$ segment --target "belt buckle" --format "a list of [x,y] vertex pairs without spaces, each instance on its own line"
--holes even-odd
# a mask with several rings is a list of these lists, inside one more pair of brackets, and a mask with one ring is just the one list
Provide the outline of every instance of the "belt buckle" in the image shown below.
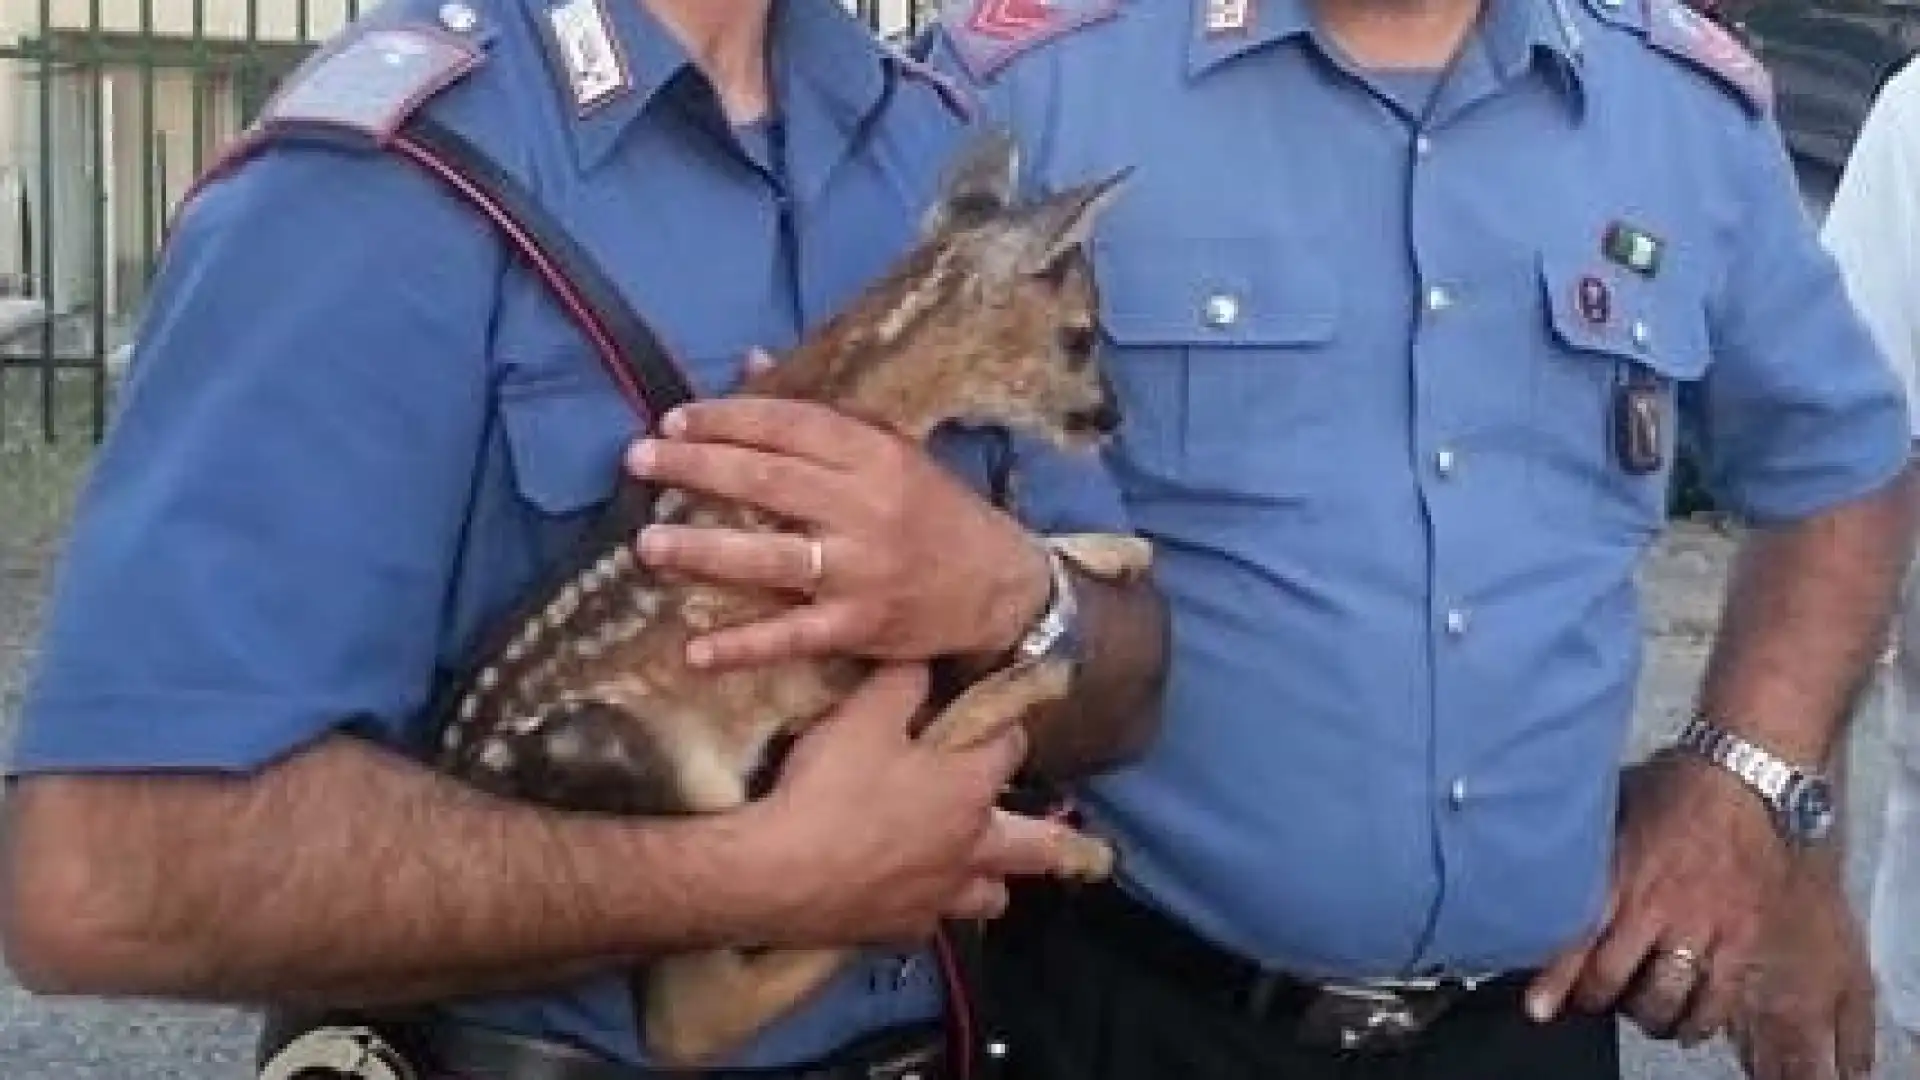
[[259,1074],[260,1080],[296,1080],[314,1073],[351,1080],[418,1080],[415,1073],[396,1049],[370,1028],[359,1026],[327,1026],[308,1031],[290,1042],[264,1063]]
[[1427,978],[1350,983],[1325,983],[1300,1017],[1298,1031],[1303,1043],[1355,1053],[1405,1050],[1465,992],[1471,991],[1478,980],[1456,981]]

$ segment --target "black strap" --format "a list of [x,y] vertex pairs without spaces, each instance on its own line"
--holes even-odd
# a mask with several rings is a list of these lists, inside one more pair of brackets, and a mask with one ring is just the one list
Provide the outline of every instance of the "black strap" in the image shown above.
[[607,371],[633,406],[655,419],[697,395],[658,337],[594,260],[524,186],[466,138],[419,112],[392,139],[389,147],[425,167],[484,215],[553,291],[593,345]]

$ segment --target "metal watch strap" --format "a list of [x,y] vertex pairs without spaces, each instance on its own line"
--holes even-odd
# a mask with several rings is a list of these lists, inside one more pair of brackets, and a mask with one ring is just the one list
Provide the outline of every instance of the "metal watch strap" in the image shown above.
[[1073,583],[1064,558],[1052,545],[1043,543],[1041,547],[1047,559],[1051,583],[1048,604],[1015,647],[1015,655],[1020,662],[1033,662],[1058,653],[1063,643],[1072,654],[1072,632],[1078,615],[1077,600]]
[[1692,753],[1724,769],[1739,779],[1767,804],[1780,830],[1793,840],[1816,840],[1824,835],[1824,828],[1815,829],[1812,835],[1804,835],[1796,816],[1799,809],[1797,802],[1810,786],[1825,783],[1816,772],[1793,765],[1755,743],[1717,725],[1702,713],[1696,712],[1676,737],[1675,748]]

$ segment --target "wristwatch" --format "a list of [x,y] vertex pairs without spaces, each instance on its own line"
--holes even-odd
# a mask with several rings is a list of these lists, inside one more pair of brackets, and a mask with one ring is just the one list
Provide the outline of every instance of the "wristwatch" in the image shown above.
[[1831,782],[1817,771],[1793,765],[1748,740],[1713,723],[1704,714],[1696,713],[1677,736],[1674,747],[1701,757],[1735,775],[1766,803],[1781,834],[1792,843],[1817,844],[1831,832],[1836,816]]
[[1064,659],[1076,666],[1082,658],[1082,637],[1076,591],[1066,559],[1052,544],[1042,544],[1051,577],[1050,593],[1047,605],[1015,646],[1014,658],[1017,663],[1031,663],[1050,658]]

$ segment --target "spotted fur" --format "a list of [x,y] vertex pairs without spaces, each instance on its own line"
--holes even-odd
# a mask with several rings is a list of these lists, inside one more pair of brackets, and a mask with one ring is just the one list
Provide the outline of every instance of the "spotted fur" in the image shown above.
[[[866,664],[847,657],[715,675],[691,670],[682,657],[691,636],[773,615],[797,602],[793,596],[662,579],[640,563],[630,545],[633,530],[649,520],[674,520],[764,531],[782,527],[752,509],[677,490],[650,495],[631,484],[619,490],[605,528],[501,627],[477,669],[459,684],[445,715],[439,767],[493,793],[577,811],[657,815],[723,811],[745,802],[776,741],[789,738],[837,704],[866,673]],[[1112,408],[1094,356],[1098,297],[1084,244],[1093,221],[1119,190],[1118,175],[1024,208],[1011,205],[1016,164],[1011,141],[990,135],[960,159],[915,248],[841,314],[744,391],[824,402],[921,441],[946,420],[964,420],[1025,430],[1067,447],[1091,448],[1111,426]],[[805,996],[842,962],[837,954],[720,951],[665,959],[637,980],[649,1050],[663,1060],[694,1063],[737,1045]],[[998,673],[970,689],[926,729],[952,746],[985,736],[1067,689],[1063,672],[1038,668]],[[1061,874],[1099,876],[1111,862],[1104,845],[1083,837],[1062,847]],[[1117,574],[1144,569],[1145,547],[1129,539],[1114,560]]]

